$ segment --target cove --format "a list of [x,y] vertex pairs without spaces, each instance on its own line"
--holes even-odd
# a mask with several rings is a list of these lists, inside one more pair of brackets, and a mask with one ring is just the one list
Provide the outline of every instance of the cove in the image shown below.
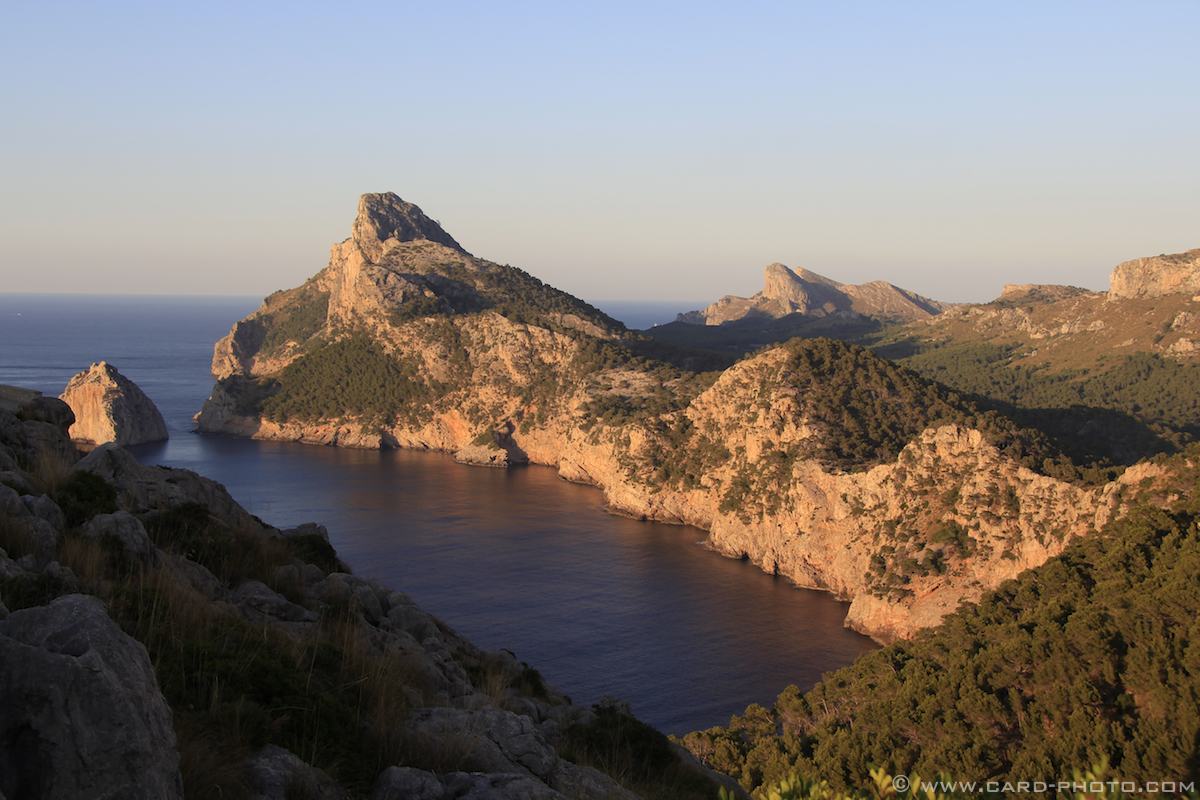
[[[754,702],[767,705],[790,683],[808,690],[825,672],[846,665],[874,645],[868,638],[842,628],[847,605],[703,548],[704,532],[696,528],[638,521],[605,513],[599,489],[563,482],[549,466],[494,469],[464,466],[445,454],[401,450],[367,451],[194,435],[190,448],[202,453],[202,473],[226,485],[237,500],[262,519],[282,528],[313,520],[327,526],[333,546],[356,573],[403,592],[483,648],[507,648],[577,702],[590,704],[609,693],[630,701],[638,717],[667,733],[679,734],[723,724]],[[144,445],[131,450],[145,463],[162,463],[169,445]],[[188,466],[186,458],[171,458],[172,466]]]

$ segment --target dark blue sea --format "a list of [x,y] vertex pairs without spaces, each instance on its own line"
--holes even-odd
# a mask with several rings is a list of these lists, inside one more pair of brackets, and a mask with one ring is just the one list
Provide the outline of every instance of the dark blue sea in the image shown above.
[[[842,627],[847,605],[703,549],[699,529],[634,521],[603,512],[601,491],[564,482],[547,466],[497,470],[459,465],[446,455],[406,451],[360,451],[194,434],[191,419],[210,392],[212,345],[261,302],[259,298],[0,294],[0,382],[59,395],[72,375],[104,359],[141,387],[165,415],[171,439],[132,449],[141,462],[187,468],[219,481],[251,512],[279,528],[314,520],[328,527],[332,544],[357,573],[404,592],[485,649],[508,648],[578,703],[592,704],[606,693],[629,700],[639,718],[670,734],[723,725],[753,702],[768,705],[790,683],[807,690],[826,672],[847,665],[874,644]],[[631,327],[644,328],[689,308],[660,304],[598,306]]]

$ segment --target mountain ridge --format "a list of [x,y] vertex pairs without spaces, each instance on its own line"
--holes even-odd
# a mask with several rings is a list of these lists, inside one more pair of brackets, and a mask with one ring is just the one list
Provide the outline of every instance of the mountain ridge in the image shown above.
[[776,261],[764,269],[764,289],[749,298],[727,295],[700,311],[688,312],[678,315],[677,321],[694,324],[725,325],[744,320],[769,318],[778,319],[793,314],[816,317],[833,316],[854,319],[865,317],[889,324],[908,322],[933,316],[956,305],[926,298],[883,281],[874,281],[859,285],[846,285],[804,268],[792,269]]

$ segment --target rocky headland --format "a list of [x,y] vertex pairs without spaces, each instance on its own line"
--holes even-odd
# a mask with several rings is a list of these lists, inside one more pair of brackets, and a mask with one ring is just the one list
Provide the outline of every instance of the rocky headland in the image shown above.
[[11,411],[0,409],[0,783],[0,797],[63,798],[284,797],[341,798],[637,798],[634,793],[591,764],[617,770],[595,746],[646,747],[655,773],[669,776],[686,796],[710,796],[720,779],[630,715],[627,704],[609,699],[592,709],[576,706],[509,651],[483,651],[413,603],[405,594],[354,576],[337,558],[322,527],[311,524],[280,531],[245,512],[221,485],[186,470],[144,466],[112,442],[81,458],[66,434],[74,419],[64,403],[30,394]]
[[75,422],[71,427],[69,433],[73,440],[84,444],[97,445],[111,442],[123,446],[164,440],[168,438],[167,426],[159,410],[138,386],[118,372],[114,366],[102,361],[72,377],[60,398],[70,407],[75,416]]
[[[711,548],[852,602],[847,624],[885,642],[936,623],[957,606],[1059,552],[1074,537],[1088,535],[1123,509],[1129,484],[1153,477],[1154,466],[1140,467],[1115,480],[1087,485],[1046,474],[1053,449],[965,399],[856,348],[825,340],[797,340],[749,356],[720,375],[687,372],[685,353],[654,362],[641,355],[646,343],[597,311],[516,269],[471,257],[420,210],[391,194],[363,195],[350,239],[333,246],[328,266],[300,287],[273,295],[215,346],[213,370],[220,379],[196,420],[201,431],[344,446],[429,448],[457,453],[462,461],[495,465],[530,462],[556,466],[565,479],[599,487],[613,512],[704,528]],[[841,298],[869,296],[816,275],[774,266],[767,271],[774,302],[839,313]],[[886,293],[902,306],[930,316],[945,307],[905,293]]]

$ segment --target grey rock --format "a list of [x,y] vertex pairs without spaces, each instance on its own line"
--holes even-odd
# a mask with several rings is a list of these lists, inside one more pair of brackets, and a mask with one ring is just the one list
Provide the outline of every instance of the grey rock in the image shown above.
[[9,519],[8,524],[10,535],[15,535],[23,542],[25,555],[33,558],[39,569],[54,557],[61,535],[61,528],[56,528],[50,523],[40,517],[28,516]]
[[466,769],[479,772],[528,774],[544,780],[553,776],[559,758],[532,719],[495,708],[487,708],[476,711],[450,708],[427,708],[413,711],[404,725],[405,739],[418,752],[446,751]]
[[303,536],[314,535],[320,536],[325,542],[329,543],[329,535],[325,526],[311,522],[302,524],[294,528],[281,530],[276,533],[281,538],[291,538]]
[[550,781],[550,785],[563,795],[581,800],[641,800],[638,796],[622,787],[610,777],[593,768],[581,766],[560,760],[557,772]]
[[[19,495],[29,494],[33,494],[35,490],[30,476],[17,468],[0,470],[0,485],[12,488],[17,491]],[[0,461],[3,461],[3,451],[0,451]],[[0,467],[4,466],[0,463]]]
[[391,767],[378,778],[370,800],[567,800],[566,796],[551,789],[543,783],[527,775],[515,774],[477,774],[460,772],[439,775],[410,768]]
[[87,537],[99,537],[110,536],[119,542],[127,554],[146,566],[152,566],[157,560],[157,551],[140,520],[125,511],[118,511],[113,514],[103,514],[93,517],[83,528],[82,534]]
[[331,573],[321,581],[312,586],[309,590],[310,596],[332,602],[352,601],[370,625],[377,626],[385,616],[383,604],[386,600],[385,593],[369,581],[346,573]]
[[233,530],[262,531],[262,525],[233,499],[221,484],[185,469],[144,466],[120,446],[110,443],[99,446],[77,463],[74,469],[92,472],[117,487],[119,507],[134,514],[166,510],[190,502],[196,502],[204,506],[212,516]]
[[224,588],[220,580],[207,568],[178,554],[169,554],[159,550],[157,554],[157,561],[169,570],[180,585],[190,589],[208,600],[216,600],[224,595]]
[[0,751],[0,792],[9,797],[92,798],[96,800],[182,798],[182,789],[170,711],[158,688],[146,649],[122,632],[106,615],[103,604],[97,598],[67,594],[47,606],[12,612],[0,625],[0,739],[9,744]]
[[48,423],[59,429],[64,436],[68,435],[69,428],[75,421],[75,416],[70,406],[59,398],[38,396],[23,405],[20,412],[24,419]]
[[317,614],[291,602],[259,581],[246,581],[227,597],[227,601],[240,610],[246,619],[257,624],[264,624],[273,620],[285,622],[317,622],[319,618]]
[[289,798],[302,797],[312,800],[341,797],[343,793],[340,787],[323,771],[312,767],[291,752],[275,745],[268,745],[247,759],[247,765],[255,795],[254,800],[289,800]]
[[24,517],[32,515],[28,507],[22,499],[22,495],[16,490],[6,485],[0,485],[0,517]]
[[32,515],[43,519],[60,533],[66,525],[66,516],[60,507],[46,494],[38,496],[26,495],[21,498],[23,503]]
[[38,421],[27,421],[22,424],[24,431],[24,454],[29,461],[44,472],[54,472],[69,469],[79,460],[79,453],[73,444],[55,424]]

